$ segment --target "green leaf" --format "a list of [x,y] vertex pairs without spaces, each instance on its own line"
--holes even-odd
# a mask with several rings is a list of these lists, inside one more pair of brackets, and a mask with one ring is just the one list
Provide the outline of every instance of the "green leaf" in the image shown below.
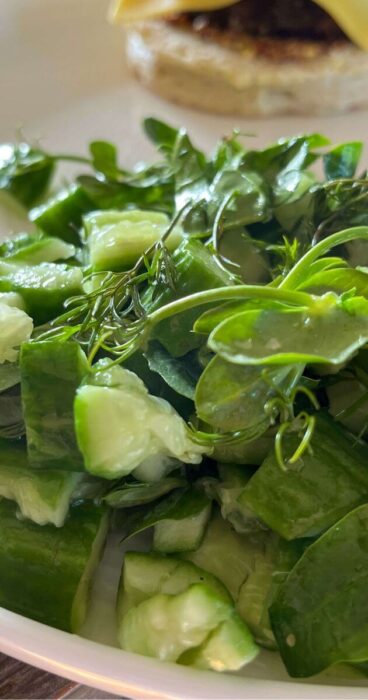
[[118,155],[116,146],[106,141],[95,141],[90,143],[89,148],[92,158],[93,167],[98,172],[109,178],[115,179],[120,173],[118,165]]
[[[247,484],[239,501],[253,510],[262,521],[286,540],[317,535],[329,527],[353,508],[368,500],[368,448],[348,433],[328,415],[321,412],[317,415],[316,427],[311,442],[311,451],[306,451],[295,464],[289,464],[287,471],[281,471],[273,448],[259,469]],[[283,443],[283,452],[286,460],[294,453],[300,442],[300,437],[297,432],[284,434]]]
[[77,180],[89,198],[95,203],[96,209],[123,209],[131,207],[143,209],[153,209],[171,214],[173,209],[173,186],[171,182],[158,177],[156,182],[143,183],[144,181],[121,182],[100,179],[96,177],[88,175],[80,175]]
[[238,364],[262,365],[273,363],[280,364],[303,363],[324,363],[339,364],[346,361],[361,347],[368,341],[368,308],[366,304],[352,313],[335,303],[323,309],[322,302],[321,308],[315,311],[304,309],[297,309],[248,311],[237,314],[220,324],[211,334],[209,340],[209,347],[226,360]]
[[179,394],[189,399],[194,399],[196,382],[201,371],[199,365],[195,365],[187,356],[180,358],[174,358],[158,341],[151,341],[147,349],[144,354],[147,359],[149,367],[152,371],[156,372],[163,378],[167,385]]
[[368,296],[368,274],[360,270],[348,268],[334,268],[321,271],[315,274],[312,274],[297,288],[307,290],[311,293],[316,294],[322,294],[328,291],[339,293],[347,292],[354,289],[356,294],[364,296]]
[[271,417],[265,413],[265,403],[279,391],[287,391],[294,386],[296,377],[300,377],[300,368],[281,367],[271,368],[241,366],[228,362],[217,356],[210,361],[200,378],[197,386],[195,398],[196,410],[200,419],[220,430],[226,432],[233,432],[239,430],[246,430],[255,431],[260,435],[266,431],[270,424]]
[[330,143],[327,138],[318,134],[312,134],[312,135],[296,137],[289,139],[281,139],[275,144],[263,150],[255,151],[249,151],[245,156],[242,163],[243,167],[254,170],[260,174],[271,183],[283,172],[300,170],[314,161],[315,157],[313,153],[314,149],[324,147]]
[[176,490],[166,498],[160,501],[151,507],[146,508],[143,513],[142,511],[134,512],[131,519],[126,521],[125,538],[129,538],[155,525],[162,520],[182,520],[199,514],[209,503],[208,498],[201,492],[193,488]]
[[44,194],[50,182],[54,169],[54,160],[47,154],[41,150],[33,147],[26,143],[20,143],[18,144],[4,144],[0,145],[0,189],[6,190],[25,206],[29,209]]
[[205,311],[196,321],[193,327],[193,330],[198,333],[209,334],[222,322],[241,312],[266,308],[267,309],[283,309],[288,308],[280,302],[269,300],[248,300],[246,301],[237,301],[229,302],[208,311]]
[[224,201],[229,200],[223,215],[222,224],[227,227],[243,226],[270,218],[270,202],[262,179],[255,173],[226,169],[219,172],[214,179],[209,191],[210,200],[209,209],[210,216],[214,219],[218,209]]
[[332,149],[330,152],[324,155],[323,160],[324,172],[327,179],[332,180],[342,178],[352,178],[355,174],[358,164],[362,154],[363,147],[363,143],[359,141],[354,141],[341,144]]
[[155,483],[144,483],[136,481],[128,481],[118,485],[102,499],[106,504],[113,508],[122,508],[133,507],[147,504],[164,496],[171,491],[178,488],[186,486],[186,479],[170,477]]
[[152,118],[146,118],[143,123],[145,133],[156,146],[161,151],[166,155],[170,155],[172,152],[178,137],[178,130],[161,121],[151,117]]
[[368,657],[368,599],[367,595],[368,577],[367,562],[368,540],[368,505],[365,504],[350,513],[307,549],[282,586],[270,611],[272,625],[284,663],[291,677],[309,677],[337,663],[366,661]]

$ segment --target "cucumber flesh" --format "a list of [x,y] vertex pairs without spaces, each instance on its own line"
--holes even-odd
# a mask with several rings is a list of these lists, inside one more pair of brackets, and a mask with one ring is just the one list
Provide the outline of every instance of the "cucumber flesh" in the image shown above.
[[40,525],[52,524],[60,528],[64,523],[69,510],[69,506],[74,490],[81,481],[82,475],[53,470],[37,471],[31,469],[28,462],[26,447],[19,443],[15,443],[5,440],[0,440],[0,496],[16,502],[22,516]]
[[25,311],[30,315],[37,324],[45,323],[62,312],[64,301],[68,298],[82,293],[82,283],[83,275],[81,269],[63,264],[49,263],[42,263],[38,265],[22,265],[18,263],[0,260],[0,292],[18,292],[23,299]]
[[252,536],[237,534],[228,523],[224,521],[219,513],[215,512],[209,523],[203,540],[200,546],[196,551],[183,554],[183,558],[192,562],[201,568],[211,573],[219,579],[227,588],[235,601],[238,597],[240,588],[252,571],[255,558],[258,554],[263,541],[268,538],[268,533],[258,533]]
[[153,545],[154,550],[160,552],[170,554],[168,553],[182,552],[196,550],[202,542],[211,512],[211,504],[209,503],[198,514],[179,520],[169,519],[160,521],[154,526]]
[[[170,223],[169,219],[166,214],[154,211],[140,210],[134,210],[122,211],[110,210],[93,212],[84,217],[84,227],[90,252],[90,260],[92,267],[95,271],[119,271],[129,269],[133,266],[141,255],[162,238]],[[177,225],[167,239],[165,244],[169,250],[174,250],[182,240],[183,234],[181,227]]]
[[205,640],[209,633],[230,616],[232,610],[231,606],[204,584],[194,584],[181,594],[173,595],[157,594],[128,611],[120,624],[118,633],[119,643],[124,650],[138,653],[165,661],[177,661],[182,654],[188,649],[199,646]]
[[65,260],[74,256],[75,252],[74,246],[66,243],[62,239],[45,237],[35,241],[6,257],[6,261],[34,265],[46,262],[53,262],[61,260]]
[[[161,458],[172,457],[183,462],[198,464],[201,460],[204,448],[192,441],[187,432],[185,422],[166,400],[150,395],[142,381],[133,373],[121,367],[109,368],[110,360],[99,362],[100,371],[95,372],[78,390],[74,406],[76,431],[79,447],[83,455],[86,469],[92,474],[108,479],[114,479],[131,473],[145,461],[153,457]],[[163,472],[159,471],[159,479]]]
[[29,461],[32,467],[76,471],[84,471],[83,458],[78,448],[75,435],[73,406],[77,388],[89,369],[86,357],[77,342],[55,340],[23,343],[20,358],[22,400],[26,429]]
[[30,339],[33,329],[33,321],[25,312],[15,306],[0,302],[0,364],[6,362],[15,362],[17,359],[20,345],[24,342]]
[[129,552],[125,555],[123,569],[119,588],[117,606],[119,623],[129,609],[136,606],[143,601],[159,593],[174,595],[182,593],[191,585],[197,583],[203,583],[212,589],[227,602],[231,603],[231,598],[222,583],[215,577],[191,563],[170,557],[166,557],[151,553]]
[[107,511],[90,503],[72,507],[69,517],[61,529],[48,524],[43,527],[18,519],[15,504],[3,499],[0,503],[0,606],[24,616],[54,627],[71,632],[77,632],[88,603],[88,595],[93,569],[99,558],[107,531],[108,519]]
[[259,649],[254,640],[247,627],[237,614],[235,614],[219,625],[199,647],[183,654],[178,663],[194,666],[201,669],[222,672],[230,671],[234,672],[239,670],[254,659],[259,654]]

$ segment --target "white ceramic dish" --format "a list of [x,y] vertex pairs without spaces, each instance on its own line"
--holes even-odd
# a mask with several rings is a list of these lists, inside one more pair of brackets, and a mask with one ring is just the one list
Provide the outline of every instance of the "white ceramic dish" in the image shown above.
[[[0,0],[0,83],[1,87],[0,142],[13,139],[19,127],[29,139],[40,138],[45,147],[60,152],[82,152],[88,140],[106,138],[120,144],[121,162],[129,165],[150,155],[151,151],[140,130],[140,122],[145,115],[155,115],[177,124],[186,124],[202,148],[210,147],[216,139],[236,126],[255,137],[250,137],[252,145],[264,144],[283,135],[308,131],[322,131],[335,140],[366,138],[367,113],[319,119],[283,119],[243,122],[194,113],[165,103],[144,91],[128,77],[123,63],[121,33],[119,29],[109,27],[105,21],[107,0]],[[83,630],[84,639],[54,630],[0,609],[0,650],[42,668],[117,694],[137,698],[224,699],[228,700],[309,698],[350,700],[368,698],[368,683],[363,679],[338,677],[332,673],[310,683],[295,683],[288,678],[277,655],[265,652],[239,676],[232,675],[220,676],[166,664],[122,652],[114,647],[114,599],[123,553],[118,542],[112,539],[99,569],[93,595],[92,612]],[[22,222],[1,212],[0,231],[18,230]]]

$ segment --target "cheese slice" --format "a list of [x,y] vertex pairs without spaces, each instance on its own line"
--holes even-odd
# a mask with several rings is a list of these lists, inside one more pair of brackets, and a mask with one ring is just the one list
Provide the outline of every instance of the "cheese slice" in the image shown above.
[[[173,13],[196,11],[210,11],[226,7],[234,4],[234,0],[114,0],[111,12],[112,21],[132,22],[155,17],[163,17]],[[352,41],[362,48],[368,50],[368,0],[313,0],[325,10],[345,33],[349,36]]]

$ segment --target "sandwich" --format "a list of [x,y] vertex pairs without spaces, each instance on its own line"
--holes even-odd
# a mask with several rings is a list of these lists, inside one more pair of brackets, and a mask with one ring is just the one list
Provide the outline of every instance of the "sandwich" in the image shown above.
[[115,0],[112,10],[112,19],[126,25],[128,60],[138,78],[147,86],[162,96],[185,105],[218,113],[250,117],[275,115],[288,113],[321,115],[361,108],[368,104],[368,0],[219,0]]

